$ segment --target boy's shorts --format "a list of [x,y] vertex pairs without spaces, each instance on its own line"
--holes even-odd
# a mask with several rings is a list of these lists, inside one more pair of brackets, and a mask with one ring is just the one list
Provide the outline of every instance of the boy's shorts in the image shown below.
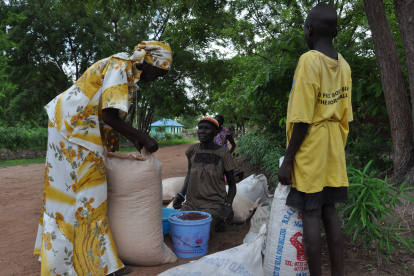
[[347,201],[347,187],[325,187],[321,192],[315,193],[306,193],[298,191],[296,188],[291,187],[289,194],[286,201],[286,205],[292,207],[302,210],[312,210],[321,208],[325,204],[339,203]]

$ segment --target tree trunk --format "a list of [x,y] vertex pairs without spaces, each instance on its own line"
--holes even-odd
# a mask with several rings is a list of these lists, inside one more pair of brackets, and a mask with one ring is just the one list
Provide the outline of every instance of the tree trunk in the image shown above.
[[413,126],[411,118],[411,111],[406,91],[403,74],[395,42],[388,24],[385,12],[384,5],[382,0],[364,0],[364,5],[374,43],[374,47],[379,67],[383,91],[389,115],[393,146],[393,154],[394,174],[392,178],[394,181],[403,182],[412,170],[411,166],[407,167],[412,159],[413,135]]
[[119,19],[117,17],[113,16],[111,21],[114,23],[115,33],[115,40],[116,40],[118,45],[120,45],[120,43],[118,31],[118,23]]
[[128,121],[128,123],[131,127],[133,124],[134,116],[136,109],[135,105],[133,104],[131,104],[129,112],[128,111],[129,116]]
[[[394,4],[400,32],[404,48],[406,59],[407,68],[409,81],[410,94],[411,98],[411,106],[414,107],[414,0],[394,0]],[[412,120],[414,125],[414,108],[412,108]]]

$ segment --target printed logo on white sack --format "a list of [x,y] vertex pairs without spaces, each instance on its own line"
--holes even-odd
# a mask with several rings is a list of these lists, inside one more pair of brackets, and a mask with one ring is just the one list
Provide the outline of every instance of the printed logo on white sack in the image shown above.
[[294,208],[286,206],[286,198],[291,186],[279,187],[278,185],[272,205],[272,211],[270,217],[264,266],[264,271],[266,276],[309,276],[309,272],[308,267],[303,240],[303,233],[302,212]]

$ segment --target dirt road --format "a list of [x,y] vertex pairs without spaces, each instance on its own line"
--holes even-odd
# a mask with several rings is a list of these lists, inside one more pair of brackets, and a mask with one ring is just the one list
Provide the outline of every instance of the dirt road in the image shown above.
[[[44,164],[37,164],[25,166],[16,166],[4,168],[0,168],[0,276],[24,275],[26,276],[35,275],[40,275],[40,263],[33,255],[33,250],[40,211],[43,186]],[[162,175],[163,179],[171,177],[185,176],[187,169],[187,159],[184,153],[190,144],[182,144],[184,145],[162,148],[154,155],[163,163]],[[242,241],[249,229],[249,225],[243,226],[232,226],[226,232],[213,235],[211,240],[209,254],[239,245]],[[172,267],[186,263],[194,259],[180,259],[172,264],[154,267],[131,267],[134,272],[128,275],[134,276],[140,275],[151,276],[156,275]],[[165,235],[165,243],[171,248],[172,244],[169,238]]]

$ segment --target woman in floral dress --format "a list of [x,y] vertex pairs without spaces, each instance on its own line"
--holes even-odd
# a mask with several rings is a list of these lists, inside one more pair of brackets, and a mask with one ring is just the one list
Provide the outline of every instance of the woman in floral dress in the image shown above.
[[120,53],[99,61],[90,67],[74,85],[54,99],[45,107],[49,118],[48,148],[44,178],[44,188],[41,213],[34,253],[39,255],[41,262],[41,275],[86,276],[115,274],[122,275],[129,273],[131,269],[125,269],[118,257],[117,251],[108,222],[107,213],[107,187],[105,170],[102,157],[107,138],[111,139],[109,132],[119,131],[140,150],[144,146],[149,152],[155,152],[158,148],[157,142],[144,133],[133,128],[121,119],[127,114],[138,80],[149,82],[165,75],[171,67],[172,61],[171,49],[166,42],[146,41],[137,46],[132,57],[125,53]]
[[235,150],[236,146],[236,145],[229,129],[225,127],[223,127],[224,121],[224,116],[218,113],[215,117],[219,124],[219,128],[220,132],[219,133],[214,139],[214,143],[218,145],[222,146],[228,150],[229,150],[227,143],[229,141],[231,145],[230,154]]

